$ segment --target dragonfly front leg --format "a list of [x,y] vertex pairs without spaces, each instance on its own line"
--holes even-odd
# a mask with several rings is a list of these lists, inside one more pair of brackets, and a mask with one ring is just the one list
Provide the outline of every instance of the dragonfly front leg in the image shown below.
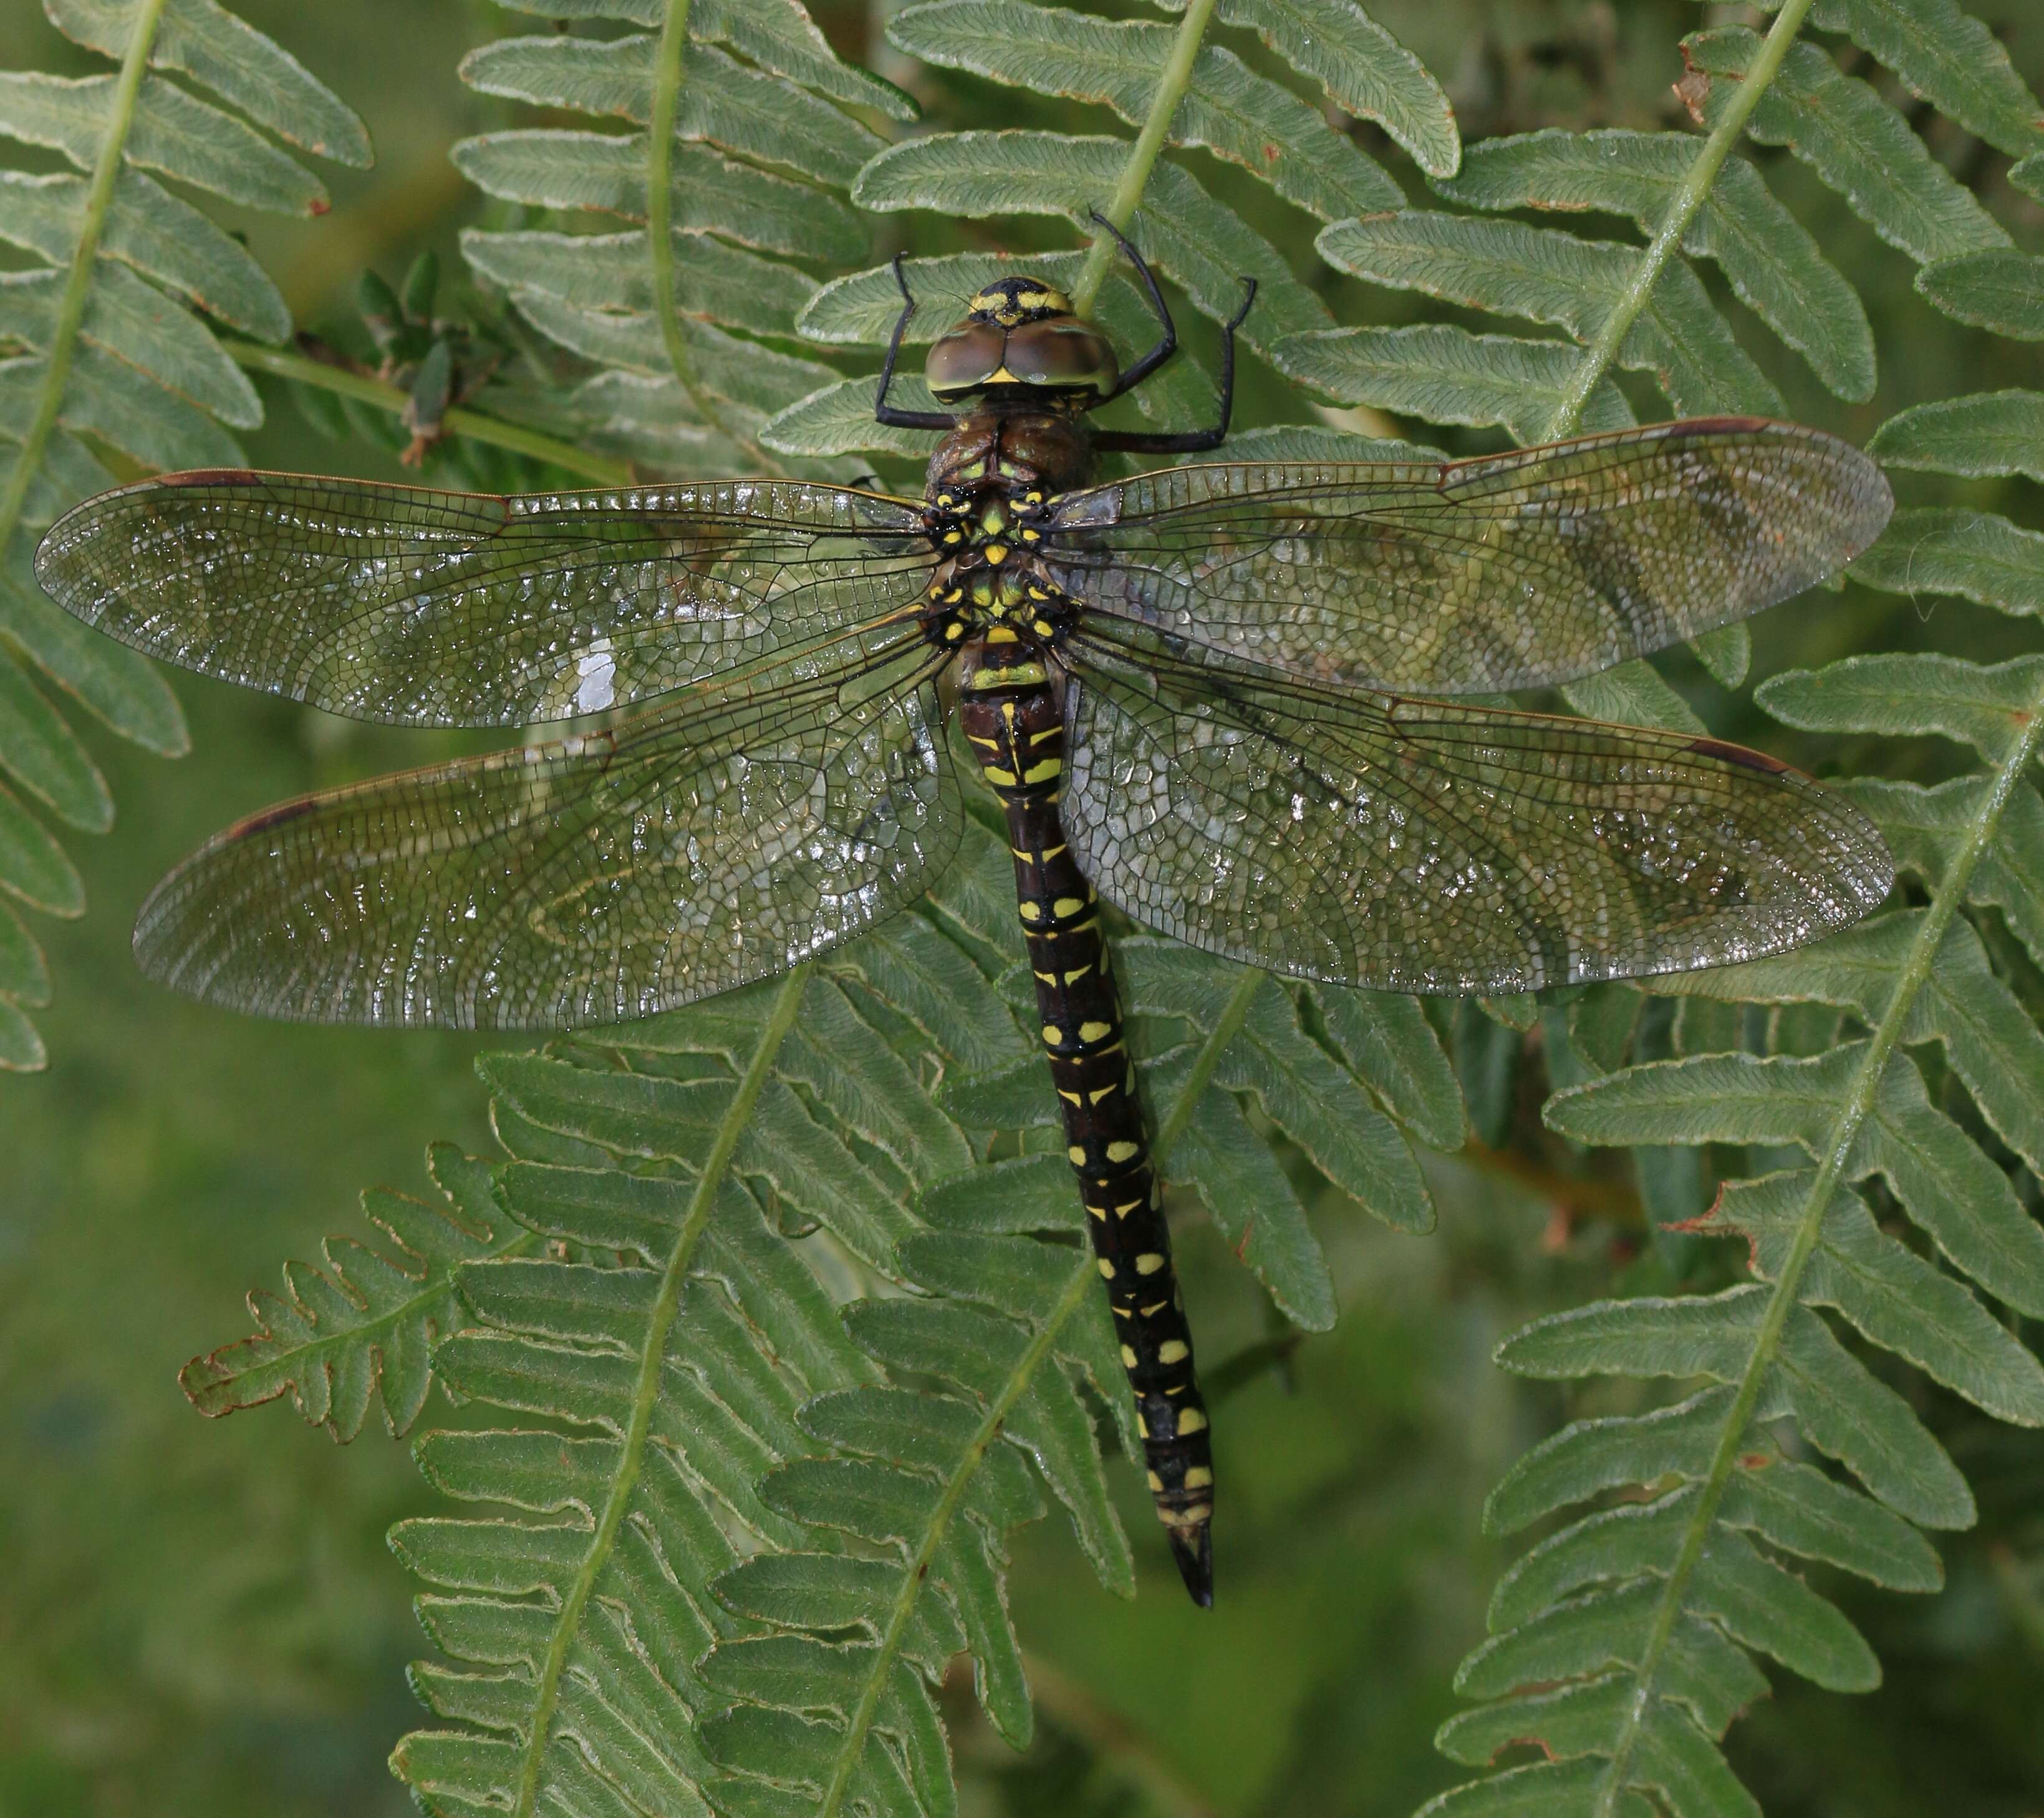
[[917,306],[907,284],[902,254],[897,252],[893,261],[893,271],[905,304],[894,326],[885,356],[875,401],[874,421],[885,426],[947,431],[956,427],[957,419],[949,413],[905,410],[889,405],[888,398],[904,336]]
[[1101,930],[1097,897],[1071,856],[1059,817],[1066,736],[1061,706],[1047,679],[1003,690],[987,671],[961,692],[960,721],[1006,812],[1022,925],[1036,983],[1041,1032],[1100,1271],[1105,1281],[1122,1359],[1138,1409],[1150,1489],[1186,1588],[1197,1605],[1211,1605],[1212,1454],[1208,1417],[1197,1380],[1190,1335],[1171,1259],[1169,1235],[1124,1034],[1124,1013]]

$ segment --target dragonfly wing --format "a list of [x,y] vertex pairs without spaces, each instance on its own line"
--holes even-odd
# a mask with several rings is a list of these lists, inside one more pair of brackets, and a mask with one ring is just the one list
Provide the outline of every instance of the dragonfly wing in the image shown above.
[[1218,463],[1165,470],[1066,496],[1045,538],[1047,562],[1061,586],[1098,611],[1135,621],[1251,663],[1357,686],[1454,694],[1555,682],[1594,672],[1777,604],[1838,568],[1875,539],[1892,506],[1881,470],[1858,450],[1817,430],[1758,420],[1726,419],[1661,425],[1456,463]]
[[913,503],[852,489],[792,482],[727,482],[509,497],[471,495],[366,482],[228,471],[173,475],[100,494],[58,521],[37,551],[36,575],[53,598],[80,619],[162,660],[355,717],[405,724],[515,725],[608,710],[847,630],[920,590],[934,559]]
[[407,773],[285,804],[221,835],[169,874],[143,906],[135,946],[144,970],[186,994],[245,1011],[302,1020],[406,1026],[560,1028],[635,1018],[778,972],[871,926],[918,897],[954,851],[961,825],[956,786],[946,754],[934,675],[948,655],[892,627],[735,680],[697,688],[614,731]]
[[1078,678],[1069,700],[1072,755],[1063,813],[1075,856],[1104,896],[1145,924],[1205,949],[1292,974],[1404,992],[1497,994],[1731,963],[1798,945],[1860,917],[1886,894],[1893,865],[1877,832],[1848,801],[1763,755],[1705,738],[1447,702],[1328,689],[1081,636],[1067,648]]

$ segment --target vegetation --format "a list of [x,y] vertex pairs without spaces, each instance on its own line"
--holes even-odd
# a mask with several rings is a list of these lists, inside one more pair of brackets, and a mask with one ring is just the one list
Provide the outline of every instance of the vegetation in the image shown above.
[[[87,884],[124,909],[198,835],[270,797],[454,749],[162,679],[69,622],[26,579],[33,536],[60,509],[157,467],[327,466],[508,487],[778,471],[909,486],[928,439],[870,421],[897,248],[937,332],[954,298],[1022,262],[1143,340],[1089,211],[1132,231],[1193,316],[1245,323],[1244,452],[1468,451],[1673,414],[1787,413],[1865,442],[1904,498],[1843,590],[1566,690],[1566,705],[1777,748],[1846,782],[1897,857],[1883,913],[1821,946],[1736,970],[1479,1004],[1430,1004],[1277,980],[1125,929],[1117,950],[1209,1365],[1223,1494],[1218,1607],[1178,1602],[1133,1471],[1108,1323],[1050,1122],[1000,841],[977,827],[952,874],[917,910],[782,978],[649,1022],[524,1051],[238,1024],[144,991],[117,912],[36,940],[0,905],[10,1536],[0,1801],[26,1810],[395,1810],[378,1757],[428,1811],[2020,1813],[2044,1797],[2044,29],[1954,0],[1792,0],[1704,22],[1683,5],[535,0],[429,21],[393,0],[335,10],[196,0],[52,0],[0,30],[0,892],[33,911],[75,917]],[[253,1336],[219,1343],[229,1286],[325,1229],[340,1182],[410,1178],[364,1197],[368,1224],[252,1298]],[[1211,410],[1212,329],[1119,408],[1174,426]],[[203,1413],[286,1399],[336,1440],[313,1452],[277,1423],[172,1420],[163,1363]]]

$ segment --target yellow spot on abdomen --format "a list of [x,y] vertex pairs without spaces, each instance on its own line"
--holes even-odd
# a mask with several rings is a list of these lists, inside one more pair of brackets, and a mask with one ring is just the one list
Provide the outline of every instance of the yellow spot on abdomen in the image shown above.
[[1138,1359],[1132,1347],[1124,1343],[1120,1347],[1120,1355],[1125,1368],[1132,1370],[1136,1366]]
[[1052,906],[1053,913],[1060,918],[1080,913],[1086,905],[1084,899],[1074,897],[1064,897],[1055,900]]
[[1189,1354],[1189,1347],[1184,1341],[1171,1339],[1165,1342],[1159,1347],[1158,1355],[1159,1362],[1169,1365],[1184,1360]]
[[1063,767],[1060,759],[1054,758],[1045,759],[1029,767],[1023,774],[1023,780],[1028,783],[1035,783],[1047,781],[1060,774]]
[[1068,1147],[1068,1159],[1074,1166],[1083,1166],[1087,1159],[1085,1149],[1082,1146],[1074,1145]]
[[1079,1040],[1085,1044],[1101,1040],[1112,1032],[1112,1025],[1105,1021],[1091,1020],[1082,1024],[1079,1032]]
[[1132,1142],[1121,1141],[1111,1143],[1107,1146],[1106,1158],[1109,1162],[1117,1163],[1132,1159],[1139,1153],[1139,1145]]
[[1058,1026],[1046,1024],[1042,1027],[1041,1034],[1043,1041],[1047,1046],[1055,1047],[1062,1045],[1064,1040],[1063,1031]]
[[1026,922],[1033,922],[1042,919],[1043,911],[1041,905],[1035,901],[1024,901],[1018,905],[1020,917]]
[[1103,1278],[1112,1279],[1115,1273],[1113,1263],[1108,1259],[1102,1258],[1098,1259],[1097,1266]]
[[1178,1420],[1177,1432],[1181,1436],[1206,1429],[1208,1424],[1205,1414],[1197,1408],[1187,1408]]
[[1207,1487],[1212,1483],[1212,1472],[1208,1467],[1193,1466],[1188,1469],[1185,1474],[1182,1487],[1188,1489]]
[[1135,1259],[1135,1266],[1138,1274],[1146,1276],[1156,1273],[1164,1266],[1166,1259],[1161,1252],[1147,1252],[1139,1255]]

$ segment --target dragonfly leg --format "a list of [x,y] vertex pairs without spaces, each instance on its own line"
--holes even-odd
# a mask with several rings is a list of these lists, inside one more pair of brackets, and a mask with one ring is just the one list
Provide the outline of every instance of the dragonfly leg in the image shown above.
[[1175,325],[1153,272],[1135,245],[1097,208],[1090,210],[1091,218],[1113,238],[1131,263],[1141,281],[1161,328],[1160,339],[1149,351],[1120,375],[1113,389],[1097,402],[1103,404],[1125,394],[1145,380],[1175,353],[1178,346]]
[[905,303],[892,332],[879,379],[874,411],[875,421],[884,426],[946,431],[956,428],[957,419],[949,413],[906,410],[890,405],[887,401],[905,330],[917,307],[907,283],[901,253],[896,253],[892,264]]
[[1219,420],[1209,429],[1178,432],[1101,432],[1094,436],[1094,446],[1101,451],[1135,452],[1194,452],[1219,448],[1227,437],[1231,421],[1235,375],[1235,334],[1254,302],[1258,286],[1254,279],[1243,276],[1244,298],[1235,315],[1223,325],[1221,332]]

